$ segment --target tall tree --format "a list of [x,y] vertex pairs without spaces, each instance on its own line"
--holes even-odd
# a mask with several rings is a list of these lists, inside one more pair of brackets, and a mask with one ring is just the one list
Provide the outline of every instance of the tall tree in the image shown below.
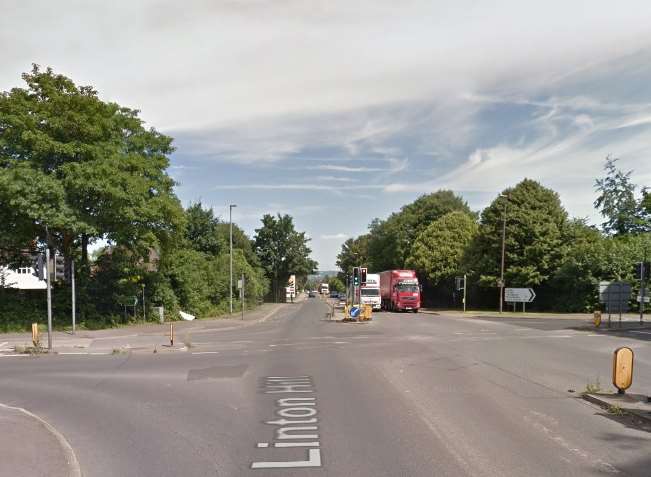
[[414,269],[426,277],[430,284],[436,286],[442,281],[450,279],[461,272],[463,255],[467,247],[477,232],[478,226],[474,218],[466,213],[455,211],[447,214],[431,223],[417,238],[406,262],[406,266]]
[[368,246],[369,236],[367,233],[356,238],[348,238],[343,244],[340,252],[337,256],[336,264],[341,271],[342,278],[352,273],[352,268],[356,266],[369,267],[368,254]]
[[446,190],[440,190],[433,193],[422,195],[412,203],[403,206],[399,212],[393,214],[383,221],[376,219],[369,225],[369,260],[374,270],[382,270],[403,267],[417,236],[433,222],[449,212],[460,211],[468,214],[472,214],[466,202],[452,191]]
[[272,285],[273,300],[281,301],[284,296],[284,287],[291,274],[304,275],[313,273],[318,264],[310,258],[311,249],[307,246],[310,239],[304,233],[295,230],[292,216],[279,214],[275,217],[266,213],[262,219],[262,226],[255,230],[256,234],[254,240],[256,253],[265,272]]
[[478,275],[483,286],[496,286],[500,273],[503,219],[506,218],[505,281],[510,286],[532,286],[545,282],[557,268],[563,254],[564,231],[567,224],[567,214],[561,203],[557,193],[530,179],[525,179],[514,187],[505,190],[482,212],[479,231],[467,254],[467,266]]
[[617,163],[619,159],[608,156],[604,165],[605,177],[595,180],[595,187],[600,196],[595,200],[594,205],[605,219],[602,226],[606,233],[617,235],[623,235],[643,231],[645,223],[643,216],[643,210],[635,197],[636,186],[632,182],[630,177],[633,171],[624,172],[617,168]]
[[[81,245],[83,261],[87,259],[87,246],[93,239],[104,238],[147,255],[147,248],[167,242],[182,227],[183,215],[180,204],[173,191],[174,181],[166,174],[172,139],[144,126],[138,115],[138,111],[101,101],[92,86],[76,86],[71,79],[55,73],[49,68],[43,71],[35,64],[32,71],[21,75],[28,88],[15,88],[0,95],[0,181],[14,183],[10,198],[0,194],[0,210],[17,203],[16,195],[21,197],[19,208],[14,208],[8,226],[12,228],[7,234],[25,240],[44,240],[46,225],[49,230],[50,242],[69,258],[75,248]],[[40,197],[39,190],[45,183],[50,193]]]
[[200,201],[189,206],[185,211],[187,224],[185,231],[186,238],[193,249],[212,255],[218,255],[228,250],[228,245],[218,232],[219,220],[214,214],[212,208],[208,209],[204,209]]

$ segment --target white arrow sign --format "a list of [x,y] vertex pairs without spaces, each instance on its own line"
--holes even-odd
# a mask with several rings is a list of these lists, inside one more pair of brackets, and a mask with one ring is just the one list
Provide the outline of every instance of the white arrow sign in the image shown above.
[[530,303],[535,299],[536,295],[533,289],[529,288],[505,288],[505,302],[519,302]]

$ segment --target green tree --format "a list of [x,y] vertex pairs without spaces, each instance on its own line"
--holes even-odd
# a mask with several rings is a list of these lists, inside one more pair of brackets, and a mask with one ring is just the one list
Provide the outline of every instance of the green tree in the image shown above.
[[348,238],[342,245],[340,253],[337,256],[336,264],[339,268],[343,277],[352,273],[352,269],[356,266],[369,267],[368,250],[369,235],[367,233],[356,238]]
[[449,212],[457,211],[472,214],[466,202],[452,191],[446,190],[440,190],[433,193],[423,195],[413,202],[402,207],[400,211],[391,215],[384,221],[376,219],[369,225],[369,240],[368,247],[369,261],[374,271],[378,271],[404,267],[406,260],[411,252],[411,248],[419,234],[433,222]]
[[635,199],[635,187],[630,178],[632,171],[624,172],[617,168],[617,163],[619,159],[607,156],[604,168],[606,176],[595,181],[595,187],[599,194],[598,198],[594,201],[594,205],[605,219],[602,225],[605,232],[616,235],[623,235],[643,231],[645,224],[643,206]]
[[[147,256],[148,247],[161,245],[170,240],[183,225],[183,212],[173,190],[174,182],[165,172],[169,162],[167,156],[172,152],[171,139],[151,129],[146,129],[138,116],[138,111],[101,101],[92,86],[76,86],[73,81],[48,69],[43,72],[35,64],[32,71],[23,75],[27,88],[15,88],[0,95],[0,182],[13,182],[12,198],[0,194],[0,210],[16,205],[16,194],[22,198],[18,208],[11,209],[7,231],[0,238],[13,237],[15,241],[43,241],[48,226],[50,244],[61,250],[68,259],[76,247],[81,247],[82,261],[87,261],[87,245],[95,239],[105,238]],[[45,187],[51,192],[43,196],[38,193]]]
[[563,255],[563,240],[568,218],[557,193],[530,179],[525,179],[514,187],[505,190],[482,212],[479,230],[468,251],[465,262],[467,267],[476,273],[482,286],[497,286],[500,272],[503,221],[506,216],[505,265],[505,281],[508,286],[520,286],[525,287],[538,285],[546,281],[557,269]]
[[340,292],[344,292],[345,290],[345,285],[343,281],[338,277],[336,277],[338,276],[328,277],[327,282],[329,286],[329,289],[332,293],[333,291]]
[[282,301],[284,297],[284,287],[289,278],[290,274],[305,275],[313,273],[318,264],[310,258],[311,249],[307,246],[310,239],[306,237],[304,232],[299,232],[295,230],[292,216],[279,214],[275,217],[266,213],[262,219],[262,226],[255,230],[256,234],[254,240],[256,253],[268,279],[271,282],[273,301]]
[[411,250],[411,254],[406,261],[406,266],[414,269],[424,276],[435,286],[445,280],[449,280],[460,273],[462,268],[462,259],[467,247],[477,232],[478,226],[474,218],[466,213],[454,210],[431,223],[417,238]]
[[208,209],[204,209],[200,201],[189,206],[185,211],[187,224],[185,230],[185,236],[191,248],[212,255],[218,255],[228,251],[228,244],[218,231],[219,219],[215,217],[212,208]]

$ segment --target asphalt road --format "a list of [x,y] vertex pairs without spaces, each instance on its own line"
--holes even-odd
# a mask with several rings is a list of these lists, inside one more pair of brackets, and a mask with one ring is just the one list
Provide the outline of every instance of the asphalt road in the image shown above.
[[577,397],[587,384],[598,379],[608,389],[611,353],[617,346],[631,345],[636,353],[634,392],[651,392],[651,348],[646,333],[594,333],[567,328],[567,324],[538,326],[518,320],[472,320],[435,315],[378,313],[372,323],[354,324],[326,321],[326,305],[318,298],[287,307],[262,324],[193,335],[193,347],[184,352],[1,358],[0,363],[0,403],[25,408],[49,421],[73,446],[84,476],[255,476],[304,475],[361,476],[554,476],[651,475],[651,433],[634,427],[626,418],[612,416]]

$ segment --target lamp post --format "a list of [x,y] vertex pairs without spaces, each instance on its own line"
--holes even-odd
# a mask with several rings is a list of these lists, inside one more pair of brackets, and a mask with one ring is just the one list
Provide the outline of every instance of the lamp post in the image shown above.
[[230,314],[234,313],[233,312],[233,295],[232,291],[233,287],[233,246],[232,223],[232,209],[238,206],[235,204],[229,204],[229,225],[230,247],[230,251],[229,255],[230,261],[230,286],[229,290],[230,302]]
[[501,262],[501,267],[499,287],[499,291],[500,295],[499,300],[499,313],[503,312],[504,287],[505,285],[504,280],[505,258],[505,245],[506,225],[506,221],[507,207],[509,196],[504,194],[500,194],[500,198],[501,197],[507,200],[504,201],[504,208],[502,230]]

